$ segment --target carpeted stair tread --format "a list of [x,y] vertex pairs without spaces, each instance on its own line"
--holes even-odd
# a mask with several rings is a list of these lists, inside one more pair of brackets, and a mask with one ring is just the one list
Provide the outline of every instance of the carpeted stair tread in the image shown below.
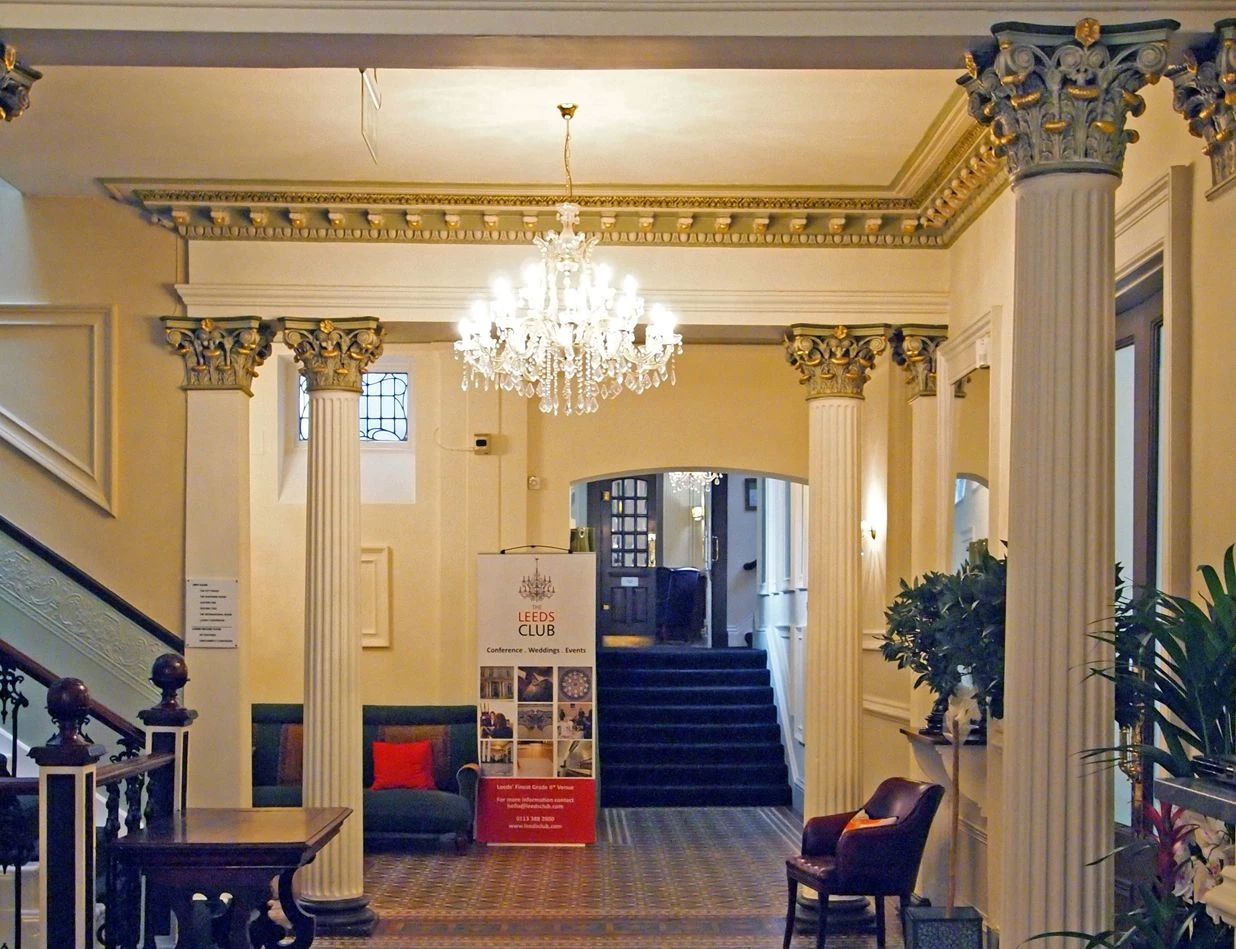
[[730,669],[708,668],[674,669],[664,668],[630,669],[617,668],[605,671],[604,689],[634,687],[700,687],[739,686],[766,687],[770,685],[770,674],[768,668],[740,668]]
[[628,705],[611,702],[607,704],[602,697],[602,704],[606,709],[606,719],[602,719],[602,728],[606,721],[624,724],[667,724],[690,725],[728,724],[735,725],[776,723],[776,708],[771,702],[757,705],[670,705],[660,706],[654,703]]
[[[603,749],[613,748],[614,743],[648,743],[681,745],[696,742],[711,743],[727,741],[744,745],[761,742],[775,743],[780,749],[780,731],[774,717],[768,722],[752,724],[711,723],[707,724],[649,724],[642,721],[616,723],[607,719],[602,720],[599,729],[599,737]],[[607,715],[615,714],[611,710]]]
[[785,763],[774,765],[762,762],[746,763],[739,761],[724,763],[689,763],[656,761],[633,764],[617,764],[607,761],[603,766],[603,780],[623,786],[653,786],[748,785],[783,784],[788,779]]
[[654,669],[754,668],[767,669],[766,651],[758,649],[708,649],[693,647],[676,648],[672,647],[656,647],[649,649],[615,648],[601,649],[597,652],[598,672],[614,668],[629,669],[641,668]]
[[652,807],[661,806],[698,807],[721,806],[782,806],[791,804],[791,796],[788,784],[780,786],[764,785],[726,785],[680,786],[667,786],[655,788],[612,788],[605,790],[608,807]]
[[749,649],[652,648],[646,649],[609,649],[598,652],[597,704],[600,708],[598,742],[601,801],[604,806],[705,806],[784,805],[792,799],[765,651]]
[[632,687],[618,688],[605,687],[598,691],[599,700],[606,704],[655,705],[690,705],[707,706],[730,705],[755,705],[773,702],[773,691],[771,687],[725,686],[707,686],[705,687],[641,688]]
[[[762,740],[749,742],[677,743],[675,750],[678,762],[684,765],[693,764],[753,764],[759,762],[776,767],[784,766],[784,756],[781,748],[765,736]],[[620,765],[641,765],[660,756],[665,751],[662,744],[637,741],[624,742],[616,741],[606,744],[604,766],[608,769]]]

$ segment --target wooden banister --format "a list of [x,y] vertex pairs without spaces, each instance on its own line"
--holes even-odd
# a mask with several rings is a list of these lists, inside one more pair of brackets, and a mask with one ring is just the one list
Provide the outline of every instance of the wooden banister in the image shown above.
[[[62,678],[4,640],[0,638],[0,654],[18,669],[46,688]],[[118,714],[91,697],[90,703],[90,717],[123,737],[144,743],[145,733],[142,728],[128,721]]]

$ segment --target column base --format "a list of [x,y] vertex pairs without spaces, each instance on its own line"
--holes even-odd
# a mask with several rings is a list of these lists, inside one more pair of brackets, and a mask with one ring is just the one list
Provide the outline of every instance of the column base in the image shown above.
[[[875,916],[871,903],[865,896],[832,896],[829,901],[828,932],[866,933],[875,931]],[[799,895],[795,917],[795,927],[797,931],[815,932],[818,925],[818,898]]]
[[377,913],[368,907],[369,897],[362,896],[341,900],[316,900],[302,897],[298,902],[303,911],[314,917],[316,933],[322,935],[369,936],[374,932],[378,921]]

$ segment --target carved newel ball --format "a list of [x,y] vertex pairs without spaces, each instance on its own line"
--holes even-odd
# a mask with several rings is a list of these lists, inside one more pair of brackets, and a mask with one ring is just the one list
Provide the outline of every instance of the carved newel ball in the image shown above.
[[175,707],[177,693],[189,680],[187,664],[183,656],[169,653],[160,656],[153,662],[150,680],[162,691],[162,705]]
[[47,709],[52,719],[59,722],[83,718],[88,714],[91,700],[89,689],[82,680],[75,678],[62,678],[49,687],[47,694]]

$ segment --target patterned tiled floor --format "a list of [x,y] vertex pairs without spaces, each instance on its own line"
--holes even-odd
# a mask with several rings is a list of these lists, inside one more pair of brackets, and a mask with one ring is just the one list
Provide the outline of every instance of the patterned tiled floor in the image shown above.
[[[651,808],[603,810],[597,845],[581,848],[475,847],[461,856],[451,851],[373,854],[366,859],[366,889],[382,922],[371,939],[319,937],[313,945],[322,949],[539,949],[552,946],[586,949],[751,949],[780,946],[784,920],[785,882],[784,859],[797,851],[802,827],[787,808]],[[829,937],[830,949],[874,948],[874,936],[836,934]],[[900,931],[889,912],[889,949],[900,948]],[[812,933],[796,935],[795,948],[815,945]]]

